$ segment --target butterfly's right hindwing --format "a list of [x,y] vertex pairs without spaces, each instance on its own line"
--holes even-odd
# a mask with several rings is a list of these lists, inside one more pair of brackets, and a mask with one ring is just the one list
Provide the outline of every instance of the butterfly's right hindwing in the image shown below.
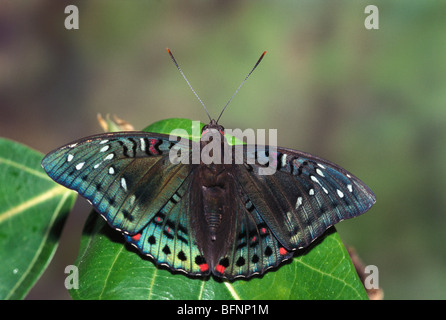
[[167,266],[173,270],[186,272],[191,275],[205,275],[209,274],[209,270],[208,263],[197,245],[197,241],[194,226],[191,225],[191,197],[193,197],[190,191],[192,188],[191,184],[193,180],[192,173],[172,196],[166,204],[153,217],[139,234],[132,236],[127,235],[126,240],[137,248],[140,252],[153,258],[159,264]]

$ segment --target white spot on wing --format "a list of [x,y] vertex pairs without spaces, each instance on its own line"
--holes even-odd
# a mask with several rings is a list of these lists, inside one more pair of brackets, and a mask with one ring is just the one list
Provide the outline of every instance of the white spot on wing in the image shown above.
[[281,166],[284,167],[286,166],[286,162],[287,156],[286,154],[282,154],[281,162]]
[[141,148],[142,151],[146,151],[146,147],[145,140],[142,138],[140,138]]
[[82,169],[83,165],[84,167],[85,162],[80,162],[82,163],[77,164],[75,168],[77,169],[75,170],[79,170]]
[[110,140],[102,140],[100,143],[100,144],[104,144],[108,142]]
[[108,150],[110,146],[108,145],[105,146],[100,149],[100,152],[104,152]]
[[109,160],[113,159],[114,155],[115,154],[111,153],[105,157],[104,160]]
[[314,195],[314,190],[312,187],[309,191],[309,195],[311,196]]
[[338,189],[337,188],[337,193],[340,198],[343,198],[344,197],[344,193]]
[[316,172],[319,176],[324,177],[325,177],[325,176],[322,171],[318,168],[316,168]]
[[121,178],[121,186],[126,192],[127,190],[127,186],[125,178]]
[[302,206],[302,197],[299,196],[297,199],[295,207],[295,209],[298,209],[301,204]]
[[113,175],[115,172],[114,168],[112,167],[110,167],[108,171],[109,173],[109,174]]
[[72,159],[75,157],[71,154],[70,153],[67,157],[67,161],[69,162],[73,160]]
[[354,191],[353,190],[352,186],[353,185],[349,184],[348,183],[347,188],[349,191],[350,192]]
[[312,180],[317,183],[320,184],[319,180],[314,176],[310,176],[311,180]]
[[310,176],[311,180],[312,180],[320,185],[325,193],[328,194],[328,191],[315,176]]

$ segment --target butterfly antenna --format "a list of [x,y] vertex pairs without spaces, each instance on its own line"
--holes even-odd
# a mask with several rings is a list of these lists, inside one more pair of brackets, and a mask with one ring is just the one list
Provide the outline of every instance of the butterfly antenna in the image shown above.
[[190,88],[199,101],[202,105],[205,111],[208,116],[210,121],[212,120],[210,115],[207,109],[202,101],[195,91],[192,87],[188,80],[179,66],[174,57],[170,49],[168,48],[166,48],[172,60],[182,76],[187,83]]
[[264,51],[254,66],[245,78],[232,96],[226,104],[220,114],[216,122],[218,123],[219,120],[225,110],[234,97],[253,72],[260,63],[263,58],[267,52],[268,51]]

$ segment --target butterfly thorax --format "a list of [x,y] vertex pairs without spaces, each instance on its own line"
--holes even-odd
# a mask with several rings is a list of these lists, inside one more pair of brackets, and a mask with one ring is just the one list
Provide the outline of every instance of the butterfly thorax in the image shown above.
[[[228,196],[227,192],[229,188],[226,184],[229,179],[227,179],[228,172],[223,163],[224,152],[226,141],[223,135],[224,128],[212,120],[211,123],[202,128],[202,137],[200,144],[201,150],[205,150],[212,143],[214,144],[213,148],[210,148],[207,155],[212,159],[201,159],[199,171],[199,175],[201,182],[201,196],[204,216],[207,226],[208,234],[212,241],[216,241],[218,231],[225,213],[228,209],[226,204]],[[217,161],[212,161],[213,159]]]

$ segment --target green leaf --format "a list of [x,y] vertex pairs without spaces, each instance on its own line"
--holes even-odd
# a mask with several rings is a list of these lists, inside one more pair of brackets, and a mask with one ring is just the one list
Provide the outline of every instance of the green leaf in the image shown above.
[[[325,235],[314,242],[310,247],[300,251],[290,262],[285,263],[276,270],[267,272],[262,276],[246,280],[226,281],[216,280],[212,277],[206,278],[191,278],[181,273],[173,273],[165,268],[155,266],[151,259],[139,255],[136,249],[125,243],[122,235],[109,227],[94,211],[86,223],[82,236],[80,252],[75,263],[79,268],[79,288],[70,290],[70,294],[75,299],[226,299],[367,299],[367,295],[344,246],[334,227],[327,231]],[[184,122],[168,119],[148,127],[144,130],[169,134],[171,129]]]
[[367,299],[367,295],[357,275],[347,252],[334,228],[295,258],[290,263],[286,263],[275,271],[270,271],[261,277],[256,277],[249,280],[217,281],[213,279],[190,278],[180,273],[173,273],[164,268],[156,267],[150,258],[140,256],[134,248],[126,244],[119,232],[113,231],[99,215],[93,212],[88,219],[82,238],[80,253],[75,264],[79,266],[79,289],[71,289],[70,293],[74,299],[183,299],[187,300],[218,299],[266,299]]
[[175,130],[180,129],[185,132],[178,132],[175,135],[195,141],[199,141],[201,136],[201,129],[205,124],[197,121],[193,121],[189,119],[179,118],[171,118],[169,119],[161,120],[154,123],[143,129],[143,131],[148,132],[160,133],[167,134],[171,134]]
[[[193,121],[189,119],[179,118],[171,118],[158,121],[143,129],[143,131],[148,132],[171,134],[175,135],[195,141],[199,141],[201,137],[201,129],[205,124],[197,121]],[[230,145],[243,144],[242,141],[226,133],[225,137]],[[180,127],[181,131],[176,133],[174,132]]]
[[45,270],[55,251],[65,219],[74,204],[75,193],[54,183],[41,168],[40,163],[43,155],[21,144],[8,140],[0,138],[0,276],[0,299],[19,299],[23,298]]

